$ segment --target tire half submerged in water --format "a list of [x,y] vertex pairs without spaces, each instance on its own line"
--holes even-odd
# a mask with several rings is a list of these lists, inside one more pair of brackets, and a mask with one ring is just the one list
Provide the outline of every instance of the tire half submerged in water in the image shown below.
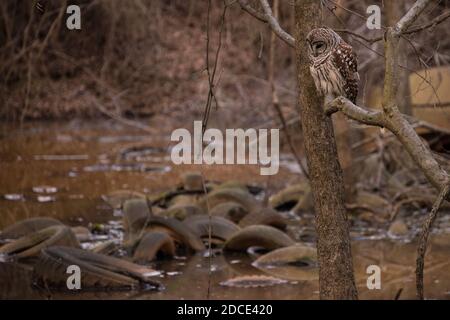
[[17,222],[7,227],[2,231],[0,233],[0,240],[11,239],[15,239],[20,238],[29,234],[46,228],[51,226],[58,225],[62,226],[63,223],[53,218],[47,217],[36,217],[34,218],[30,218],[23,220]]
[[224,250],[231,251],[246,251],[250,247],[256,246],[264,248],[268,250],[272,250],[293,245],[295,242],[287,235],[278,229],[270,226],[262,225],[253,225],[242,229],[237,232],[225,242]]
[[79,266],[81,273],[81,290],[131,290],[135,289],[156,290],[160,290],[164,287],[157,281],[150,278],[158,274],[158,272],[148,267],[142,266],[120,259],[79,249],[75,248],[60,246],[55,246],[42,250],[37,263],[34,269],[33,276],[35,284],[41,287],[46,287],[54,289],[67,290],[67,279],[71,274],[67,274],[67,268],[72,265]]
[[39,255],[42,249],[57,245],[63,246],[80,247],[80,245],[75,235],[71,229],[63,225],[54,225],[23,236],[11,242],[0,247],[0,254],[4,254],[12,258],[16,259],[33,257]]
[[318,270],[317,249],[298,243],[294,245],[277,249],[259,257],[259,258],[252,263],[252,266],[264,272],[281,279],[305,281],[316,280],[318,279]]
[[153,232],[151,231],[144,234],[144,235],[140,240],[134,251],[133,256],[133,261],[146,263],[155,260],[158,256],[158,254],[162,254],[164,256],[171,257],[175,256],[176,252],[175,244],[172,238],[167,233],[163,232]]
[[191,251],[201,251],[205,250],[205,246],[199,237],[193,233],[193,231],[186,225],[174,218],[169,218],[156,216],[152,216],[147,218],[140,218],[134,221],[135,228],[133,230],[125,229],[125,239],[133,239],[124,243],[126,247],[134,247],[146,232],[153,231],[165,232],[171,236],[178,244],[182,244],[185,248]]
[[240,227],[231,221],[227,219],[221,217],[204,215],[198,215],[187,218],[183,223],[190,228],[195,235],[202,239],[208,240],[209,236],[209,230],[211,226],[211,235],[212,239],[216,242],[221,243],[226,241],[234,234],[240,230]]

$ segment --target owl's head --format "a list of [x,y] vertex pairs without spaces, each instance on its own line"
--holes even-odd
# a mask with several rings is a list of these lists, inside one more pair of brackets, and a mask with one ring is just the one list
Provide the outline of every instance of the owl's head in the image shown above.
[[337,34],[331,29],[327,28],[316,28],[311,31],[307,36],[306,40],[308,44],[309,48],[309,53],[310,57],[314,60],[322,58],[327,57],[339,42],[341,37]]

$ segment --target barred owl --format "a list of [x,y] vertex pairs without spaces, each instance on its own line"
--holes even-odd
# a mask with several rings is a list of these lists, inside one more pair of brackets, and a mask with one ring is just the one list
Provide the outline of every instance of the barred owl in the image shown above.
[[313,30],[308,34],[307,39],[309,47],[310,71],[315,83],[318,92],[325,97],[325,101],[327,102],[339,96],[344,96],[355,104],[358,90],[359,75],[357,71],[357,56],[353,51],[351,46],[346,43],[339,35],[329,28],[318,28]]

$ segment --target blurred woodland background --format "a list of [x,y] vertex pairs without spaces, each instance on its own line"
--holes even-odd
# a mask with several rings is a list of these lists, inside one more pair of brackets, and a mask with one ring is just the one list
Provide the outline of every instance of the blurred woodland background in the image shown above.
[[[134,117],[158,115],[169,116],[173,120],[189,121],[201,117],[208,90],[208,82],[205,70],[206,33],[206,1],[183,0],[161,1],[139,0],[122,1],[114,0],[77,0],[69,3],[81,5],[82,17],[82,30],[69,31],[65,25],[67,0],[52,0],[40,1],[44,9],[37,10],[37,1],[25,0],[5,0],[0,2],[0,95],[3,102],[0,112],[1,118],[13,121],[33,119],[70,119],[76,117],[97,117],[107,111],[119,116]],[[216,90],[219,107],[211,116],[213,122],[215,114],[220,113],[220,125],[254,126],[277,118],[271,105],[271,96],[268,76],[270,32],[266,25],[248,17],[238,4],[227,0],[228,8],[225,20],[218,66],[218,84]],[[412,113],[411,102],[426,107],[438,104],[440,109],[427,110],[433,113],[432,118],[448,119],[448,112],[441,108],[450,101],[449,85],[450,41],[448,24],[443,23],[402,40],[404,66],[400,94],[404,113]],[[382,25],[387,26],[395,22],[414,1],[376,1],[332,0],[324,2],[322,14],[324,24],[338,30],[347,29],[370,38],[383,37],[383,30],[369,30],[366,26],[366,10],[369,4],[378,4],[382,10]],[[361,105],[372,107],[379,106],[383,76],[382,41],[370,43],[347,33],[341,33],[344,39],[354,47],[358,55],[361,84],[359,99]],[[286,44],[276,39],[274,78],[281,106],[288,117],[293,119],[296,112],[295,102],[296,98],[293,51]],[[210,50],[214,53],[219,41],[220,21],[224,4],[221,0],[213,0],[211,11]],[[292,2],[280,0],[279,19],[284,29],[293,33],[294,12]],[[419,19],[418,24],[424,23],[448,10],[449,1],[443,0],[434,2]],[[426,82],[414,73],[426,68],[437,68],[422,75],[436,87],[439,100]]]

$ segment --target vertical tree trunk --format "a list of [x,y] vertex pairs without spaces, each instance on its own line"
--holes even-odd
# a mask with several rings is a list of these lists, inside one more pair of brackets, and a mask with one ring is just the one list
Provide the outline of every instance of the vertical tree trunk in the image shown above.
[[[396,102],[399,109],[401,113],[412,115],[411,100],[409,90],[409,71],[403,68],[398,68],[398,75],[399,81],[398,88],[396,96]],[[385,2],[385,9],[387,21],[388,26],[393,27],[397,22],[403,15],[403,11],[404,3],[400,1],[389,0]],[[407,68],[407,45],[406,40],[400,38],[398,46],[398,61]]]
[[[345,115],[339,113],[334,115],[333,120],[334,130],[336,138],[339,162],[342,169],[345,188],[345,200],[348,202],[354,202],[356,193],[355,183],[356,181],[356,173],[353,166],[352,134],[355,134],[354,130],[350,127],[350,123]],[[341,7],[337,6],[335,13],[338,19],[333,19],[328,27],[339,29],[340,27],[340,21],[345,18],[346,12]],[[344,5],[342,0],[336,1],[340,6]]]
[[323,112],[323,100],[317,95],[314,83],[309,70],[309,62],[307,56],[307,45],[305,39],[310,30],[319,26],[320,22],[320,1],[314,0],[295,0],[295,20],[296,56],[300,111],[311,185],[314,196],[314,204],[316,215],[316,225],[318,236],[317,247],[318,251],[320,295],[320,299],[357,299],[357,292],[354,278],[348,222],[344,202],[344,186],[341,168],[339,164],[332,122]]

